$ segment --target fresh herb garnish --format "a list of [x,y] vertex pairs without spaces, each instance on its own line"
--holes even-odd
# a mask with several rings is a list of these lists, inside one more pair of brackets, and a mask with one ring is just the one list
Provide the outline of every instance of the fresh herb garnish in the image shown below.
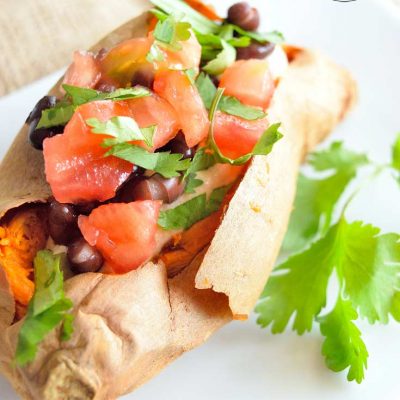
[[[391,165],[396,171],[400,172],[400,134],[398,134],[398,136],[392,148],[392,160]],[[399,177],[399,184],[400,182],[400,175]]]
[[[236,116],[248,120],[255,120],[263,118],[267,115],[265,112],[259,108],[248,106],[240,102],[237,98],[229,96],[222,96],[217,108],[224,113]],[[209,76],[203,72],[198,77],[196,81],[196,85],[199,93],[207,109],[210,109],[214,98],[217,92],[217,90]]]
[[163,177],[168,178],[179,176],[181,171],[186,171],[189,167],[190,163],[190,159],[183,159],[183,154],[172,154],[169,152],[164,152],[152,153],[138,146],[127,143],[121,143],[113,146],[104,156],[114,156],[130,162],[143,168],[154,171],[162,175]]
[[205,193],[195,197],[188,201],[172,209],[161,211],[158,221],[158,225],[165,230],[173,230],[182,229],[186,230],[196,223],[204,219],[213,213],[218,211],[226,194],[230,187],[226,186],[214,190],[211,194],[208,199]]
[[101,121],[96,118],[90,118],[86,120],[87,125],[91,127],[92,133],[99,134],[104,134],[112,136],[115,139],[105,139],[103,142],[104,147],[109,147],[117,144],[134,141],[144,141],[149,147],[153,146],[153,137],[157,126],[153,126],[141,129],[133,118],[122,116],[116,116],[104,122]]
[[72,117],[75,111],[78,106],[92,101],[107,100],[119,101],[149,96],[152,93],[147,89],[139,86],[131,88],[121,89],[109,93],[99,92],[92,89],[83,88],[64,84],[63,87],[67,94],[65,99],[54,107],[43,111],[36,129],[43,128],[48,128],[56,126],[63,126],[67,124]]
[[[309,178],[300,179],[295,207],[288,235],[297,247],[301,246],[306,249],[291,257],[277,268],[267,283],[256,311],[259,315],[258,322],[262,327],[270,326],[273,333],[283,332],[293,316],[293,329],[299,334],[310,331],[316,322],[320,325],[321,334],[326,338],[321,349],[328,367],[334,371],[348,370],[347,380],[362,382],[367,365],[368,353],[355,322],[359,317],[365,318],[371,323],[387,323],[390,315],[400,322],[400,235],[395,233],[381,234],[380,229],[361,221],[349,222],[346,216],[347,207],[363,185],[348,196],[336,221],[332,218],[345,189],[354,177],[358,168],[367,165],[374,170],[364,183],[368,182],[384,171],[396,169],[395,155],[390,165],[374,165],[365,155],[352,152],[344,148],[341,143],[335,143],[327,150],[318,152],[311,155],[311,165],[315,172],[332,172],[327,178],[313,180]],[[326,312],[328,282],[335,275],[338,280],[335,306]],[[302,223],[309,227],[307,231],[297,229]]]
[[76,107],[70,104],[60,103],[53,108],[47,109],[42,111],[41,117],[37,126],[36,129],[47,128],[58,126],[63,126],[67,124],[72,117],[75,111]]
[[225,70],[227,68],[231,65],[236,61],[236,52],[235,48],[226,41],[222,39],[220,39],[222,50],[218,53],[216,57],[207,63],[202,69],[209,74],[214,75],[218,75],[222,74]]
[[308,242],[316,237],[320,233],[324,234],[331,224],[333,214],[338,202],[348,186],[355,177],[359,168],[368,164],[368,158],[363,154],[355,153],[344,148],[342,143],[336,141],[326,150],[309,155],[309,164],[313,167],[315,171],[324,173],[325,177],[322,178],[318,176],[313,178],[300,173],[299,178],[298,189],[293,212],[291,216],[289,228],[283,246],[285,250],[293,251],[302,249]]
[[164,61],[164,54],[162,49],[166,49],[172,51],[179,51],[183,48],[181,42],[189,40],[191,36],[191,30],[190,32],[191,25],[187,22],[182,22],[175,14],[171,14],[166,18],[158,21],[153,32],[154,40],[149,52],[147,59],[149,62],[160,61]]
[[29,304],[24,322],[19,332],[17,350],[16,348],[15,360],[17,364],[23,366],[34,359],[38,349],[38,346],[45,337],[63,321],[63,329],[61,335],[61,340],[68,340],[72,333],[72,315],[67,313],[71,309],[73,305],[71,300],[65,297],[63,286],[63,275],[60,268],[60,256],[56,256],[50,251],[39,251],[34,261],[35,279],[35,292]]
[[[192,27],[198,32],[205,34],[218,32],[220,28],[218,24],[210,20],[195,10],[183,1],[177,0],[150,0],[154,5],[162,10],[169,15],[179,13],[183,14],[182,20],[191,24]],[[155,14],[157,17],[159,15]]]

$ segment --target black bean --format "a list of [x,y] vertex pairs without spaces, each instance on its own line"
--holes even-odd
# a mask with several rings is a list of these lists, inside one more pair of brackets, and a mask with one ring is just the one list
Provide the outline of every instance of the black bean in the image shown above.
[[138,69],[133,75],[131,82],[132,87],[139,85],[151,89],[153,88],[154,78],[154,71],[148,68],[144,69],[143,67],[142,69]]
[[118,201],[129,203],[130,202],[141,200],[161,200],[165,202],[168,202],[169,197],[166,189],[162,183],[157,180],[151,178],[143,177],[138,177],[140,178],[130,180],[126,182],[119,192]]
[[80,215],[89,215],[93,209],[97,208],[98,207],[100,203],[96,201],[92,201],[90,202],[80,203],[76,205],[75,206],[76,212]]
[[100,252],[94,247],[89,244],[85,239],[81,238],[72,243],[69,247],[67,252],[67,256],[71,266],[71,268],[74,272],[78,273],[97,272],[102,266],[104,261],[102,256]]
[[56,105],[57,99],[55,96],[44,96],[43,98],[39,100],[30,113],[27,119],[26,118],[26,123],[30,124],[32,121],[36,120],[40,120],[42,113],[43,110],[47,109],[52,108]]
[[194,156],[194,150],[193,148],[189,148],[187,144],[184,136],[183,133],[178,133],[178,135],[163,147],[157,150],[157,151],[161,152],[166,151],[170,151],[171,153],[182,154],[184,159],[191,158]]
[[40,119],[35,119],[30,123],[28,133],[29,140],[31,144],[35,149],[39,150],[43,150],[43,143],[46,138],[49,138],[59,134],[63,133],[65,127],[61,126],[57,126],[49,128],[45,128],[35,129]]
[[66,245],[80,236],[80,232],[77,223],[77,215],[73,206],[69,204],[63,204],[54,200],[50,203],[49,210],[49,231],[50,235],[56,244]]
[[168,199],[164,202],[168,203],[172,203],[173,202],[184,193],[185,186],[181,177],[175,177],[167,179],[163,178],[160,174],[156,174],[151,177],[152,180],[155,180],[159,182],[165,187],[167,193]]
[[264,59],[270,55],[275,49],[275,44],[271,43],[262,44],[253,42],[247,47],[237,48],[237,60],[258,59]]
[[239,2],[229,7],[227,21],[238,26],[245,30],[254,31],[258,29],[260,22],[260,16],[258,11],[256,8],[252,8],[247,2]]

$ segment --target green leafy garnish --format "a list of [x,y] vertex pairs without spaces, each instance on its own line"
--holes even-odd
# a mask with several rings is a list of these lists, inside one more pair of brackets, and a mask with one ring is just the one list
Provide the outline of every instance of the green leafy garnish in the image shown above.
[[236,61],[236,51],[234,47],[224,40],[220,38],[222,48],[221,52],[216,56],[216,58],[208,62],[203,68],[204,71],[212,75],[218,75],[222,74],[225,70],[227,68],[231,65]]
[[210,20],[195,10],[183,1],[179,0],[150,0],[154,5],[162,10],[168,14],[174,14],[179,13],[183,14],[182,20],[189,23],[196,31],[205,34],[218,32],[220,26],[214,22]]
[[282,44],[285,40],[285,39],[282,33],[277,31],[274,31],[266,33],[262,33],[251,31],[247,31],[235,25],[231,25],[234,31],[239,34],[249,38],[256,41],[260,43],[264,43],[268,42],[278,44]]
[[99,134],[104,134],[112,136],[115,139],[106,139],[103,141],[104,147],[109,147],[118,144],[133,141],[144,141],[149,147],[153,146],[153,137],[155,132],[156,126],[153,126],[141,129],[133,118],[122,116],[117,116],[103,122],[96,118],[90,118],[86,120],[87,125],[91,127],[92,133]]
[[67,124],[72,117],[75,111],[76,106],[72,105],[66,105],[61,103],[53,108],[47,109],[42,111],[41,117],[38,124],[36,129],[44,128],[48,128],[58,126],[63,126]]
[[213,153],[206,148],[200,148],[196,153],[191,163],[184,176],[186,182],[185,193],[194,193],[196,188],[202,185],[203,181],[197,178],[197,172],[209,169],[211,167],[216,164],[216,160]]
[[60,256],[56,256],[50,251],[44,250],[39,251],[34,261],[35,279],[35,292],[29,304],[26,317],[20,330],[18,338],[18,343],[15,358],[16,363],[22,366],[34,360],[36,354],[40,343],[46,336],[63,321],[63,330],[60,337],[64,340],[68,340],[72,333],[72,316],[66,312],[71,309],[73,305],[71,300],[65,297],[63,286],[63,275],[60,268]]
[[230,187],[226,186],[214,190],[208,199],[205,193],[195,197],[188,201],[172,209],[160,212],[158,221],[158,225],[165,230],[174,230],[181,229],[186,230],[196,223],[204,219],[219,209],[226,194]]
[[[364,180],[364,185],[384,171],[396,168],[395,142],[392,163],[388,165],[374,165],[365,155],[346,150],[341,143],[333,143],[329,149],[315,153],[310,158],[310,163],[316,172],[332,173],[326,178],[314,181],[303,177],[298,184],[298,190],[303,199],[295,202],[303,213],[302,220],[298,214],[296,223],[290,225],[288,235],[300,240],[305,250],[294,255],[278,266],[267,283],[256,310],[259,315],[258,322],[262,327],[270,326],[273,333],[283,332],[293,317],[292,329],[299,334],[310,331],[315,323],[320,324],[321,333],[325,338],[322,350],[327,366],[334,371],[348,370],[347,380],[360,383],[364,378],[364,373],[367,366],[368,353],[355,322],[359,317],[366,319],[372,324],[377,323],[386,324],[391,316],[400,323],[400,235],[395,233],[381,234],[380,229],[361,221],[349,222],[345,215],[350,203],[363,186],[357,188],[344,203],[340,215],[335,223],[333,211],[337,209],[337,204],[341,199],[344,188],[355,175],[358,168],[364,165],[374,166],[374,172]],[[332,310],[326,312],[328,284],[332,278],[337,278],[336,304]],[[297,224],[302,224],[310,227],[306,234],[298,228]],[[321,225],[322,214],[325,222]],[[293,214],[300,213],[296,208]],[[313,242],[317,234],[319,238]]]
[[64,84],[63,87],[67,95],[65,100],[57,104],[54,108],[43,110],[37,128],[48,128],[56,126],[63,126],[67,124],[72,117],[77,107],[78,106],[92,101],[107,100],[117,101],[144,97],[148,96],[152,93],[148,89],[141,87],[137,87],[122,89],[117,89],[116,91],[108,93],[101,92],[91,89],[83,88]]
[[190,163],[190,159],[183,159],[183,154],[172,154],[169,152],[164,152],[152,153],[138,146],[127,143],[121,143],[113,146],[104,156],[114,156],[130,162],[143,168],[157,172],[166,178],[169,178],[179,176],[181,171],[186,171],[189,167]]
[[400,134],[398,134],[397,138],[392,148],[392,160],[391,164],[394,169],[400,172]]
[[248,106],[240,102],[237,98],[229,96],[223,96],[219,104],[219,109],[225,113],[231,115],[237,116],[246,120],[255,120],[260,119],[266,117],[266,113],[261,109],[254,107]]
[[182,22],[174,13],[164,18],[159,20],[155,27],[153,34],[154,36],[154,41],[147,56],[148,62],[160,61],[164,61],[164,54],[162,50],[163,48],[172,51],[179,51],[183,48],[181,42],[189,40],[191,36],[190,30],[191,26],[188,22]]
[[368,164],[368,158],[363,154],[353,152],[346,149],[341,142],[335,142],[326,150],[311,154],[309,158],[309,164],[313,167],[316,172],[330,173],[326,178],[312,178],[300,173],[297,195],[294,206],[294,210],[291,216],[288,232],[285,238],[284,245],[284,249],[290,251],[301,250],[312,239],[316,237],[319,233],[324,233],[330,226],[335,207],[345,191],[349,184],[356,176],[357,171],[360,167]]
[[322,353],[325,357],[326,365],[332,370],[336,372],[342,371],[349,367],[349,371],[347,377],[349,381],[356,380],[359,384],[364,378],[364,371],[367,367],[368,353],[364,342],[361,337],[361,333],[353,321],[357,319],[358,315],[350,302],[339,298],[333,310],[327,315],[319,318],[321,334],[326,338],[322,347]]
[[211,79],[209,75],[203,72],[197,77],[196,82],[196,86],[205,106],[208,110],[210,109],[217,92],[217,89]]

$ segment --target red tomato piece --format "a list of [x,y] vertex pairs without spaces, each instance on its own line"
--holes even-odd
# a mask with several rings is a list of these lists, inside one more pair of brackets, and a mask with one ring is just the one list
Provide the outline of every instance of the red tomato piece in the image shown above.
[[160,71],[156,75],[154,85],[154,91],[170,103],[175,110],[179,120],[180,126],[183,131],[187,143],[189,147],[195,146],[207,137],[209,129],[209,124],[208,115],[203,102],[196,87],[192,84],[184,72],[173,70]]
[[[202,49],[194,33],[191,31],[191,37],[187,41],[183,41],[179,42],[182,48],[181,50],[177,51],[171,51],[166,49],[162,49],[165,57],[165,61],[155,62],[155,66],[157,70],[168,69],[175,69],[179,70],[194,69],[198,72],[201,59],[201,55]],[[152,34],[148,35],[151,40],[154,40]]]
[[157,228],[157,222],[161,205],[160,201],[138,201],[126,204],[108,204],[101,206],[94,210],[88,217],[84,216],[79,216],[79,226],[84,237],[91,245],[97,248],[116,273],[125,273],[138,268],[155,254],[157,247],[155,236]]
[[214,138],[217,145],[224,156],[235,159],[251,152],[258,141],[269,125],[267,118],[251,121],[245,120],[241,118],[223,113],[218,111],[215,118],[214,125]]
[[61,203],[74,203],[97,200],[104,201],[113,197],[117,189],[128,177],[132,170],[132,164],[114,157],[104,157],[105,149],[100,146],[106,136],[92,133],[85,120],[93,117],[104,121],[116,115],[129,115],[129,108],[121,102],[104,101],[88,103],[79,107],[66,127],[64,133],[44,140],[44,154],[46,178],[51,187],[54,197]]
[[152,70],[153,68],[151,64],[147,62],[146,57],[150,49],[152,42],[147,38],[136,38],[127,40],[119,44],[110,50],[104,57],[101,62],[101,68],[104,74],[117,82],[123,87],[130,83],[135,72],[140,69],[147,68]]
[[65,74],[63,82],[65,84],[86,88],[94,88],[101,78],[101,71],[99,63],[95,56],[92,53],[84,51],[75,51],[73,58],[73,62],[68,68]]
[[273,95],[275,88],[274,80],[269,70],[268,62],[264,60],[249,59],[237,61],[225,70],[221,77],[220,83],[220,87],[225,88],[225,95],[233,96],[237,98],[246,105],[267,108]]
[[168,102],[153,93],[153,95],[137,99],[128,100],[127,102],[131,115],[141,128],[157,125],[156,131],[153,140],[153,150],[162,147],[175,137],[179,129],[178,118],[174,110]]

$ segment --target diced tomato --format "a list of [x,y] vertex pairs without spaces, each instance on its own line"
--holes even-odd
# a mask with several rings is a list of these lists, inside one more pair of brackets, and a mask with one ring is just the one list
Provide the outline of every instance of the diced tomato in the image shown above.
[[246,105],[262,107],[264,109],[268,107],[274,92],[275,86],[273,78],[269,70],[268,62],[264,60],[249,59],[237,61],[225,70],[221,77],[220,83],[220,87],[225,88],[225,94],[236,97]]
[[214,138],[216,143],[223,155],[234,159],[251,152],[258,141],[269,125],[267,118],[251,121],[245,120],[241,118],[223,113],[218,111],[215,118],[214,127]]
[[[104,157],[105,149],[100,146],[106,135],[93,134],[85,121],[90,118],[96,118],[105,121],[115,116],[124,116],[133,117],[141,128],[157,125],[154,140],[154,149],[164,145],[177,134],[179,128],[175,112],[167,102],[156,95],[152,95],[144,98],[116,102],[110,101],[100,101],[88,103],[79,107],[65,129],[64,134],[55,136],[44,141],[44,153],[46,177],[55,197],[59,202],[72,203],[97,200],[104,201],[113,197],[117,189],[128,177],[132,169],[132,164],[114,157]],[[144,142],[139,144],[144,146]]]
[[[182,70],[193,69],[198,72],[201,59],[201,55],[202,49],[194,33],[191,31],[191,37],[186,41],[180,42],[182,49],[177,51],[173,51],[165,49],[162,50],[165,56],[165,60],[159,62],[155,62],[155,66],[157,70],[168,69],[173,69]],[[153,40],[152,34],[150,33],[149,37]]]
[[113,197],[117,189],[128,177],[132,170],[132,164],[114,157],[104,157],[105,149],[100,146],[105,136],[92,133],[85,120],[93,117],[104,121],[116,115],[129,115],[129,108],[121,102],[104,101],[88,103],[79,107],[65,129],[64,134],[55,136],[44,141],[44,154],[46,178],[51,187],[54,197],[61,203],[77,203],[83,201],[91,201],[95,200],[104,201]]
[[135,71],[141,68],[147,68],[152,69],[152,65],[146,61],[146,57],[150,49],[152,42],[147,38],[133,38],[135,39],[126,40],[110,50],[105,56],[101,62],[101,67],[104,74],[116,81],[123,87],[130,83]]
[[196,87],[190,81],[184,72],[171,70],[157,72],[154,84],[154,91],[170,103],[175,110],[179,119],[180,125],[184,133],[186,141],[189,147],[195,146],[207,137],[209,129],[209,122],[206,109]]
[[75,86],[86,88],[94,88],[99,81],[101,77],[101,71],[99,63],[93,54],[89,52],[83,51],[75,51],[73,58],[73,62],[68,68],[64,77],[63,83]]
[[97,248],[116,273],[125,273],[140,267],[143,263],[152,258],[157,249],[155,237],[159,212],[161,205],[160,201],[138,201],[126,204],[108,204],[101,206],[94,210],[88,217],[84,216],[79,216],[79,226],[84,237],[91,245]]
[[169,103],[155,94],[153,95],[137,99],[128,100],[127,102],[131,115],[141,128],[157,125],[156,131],[153,140],[153,150],[163,146],[176,136],[179,128],[178,118],[174,110]]

